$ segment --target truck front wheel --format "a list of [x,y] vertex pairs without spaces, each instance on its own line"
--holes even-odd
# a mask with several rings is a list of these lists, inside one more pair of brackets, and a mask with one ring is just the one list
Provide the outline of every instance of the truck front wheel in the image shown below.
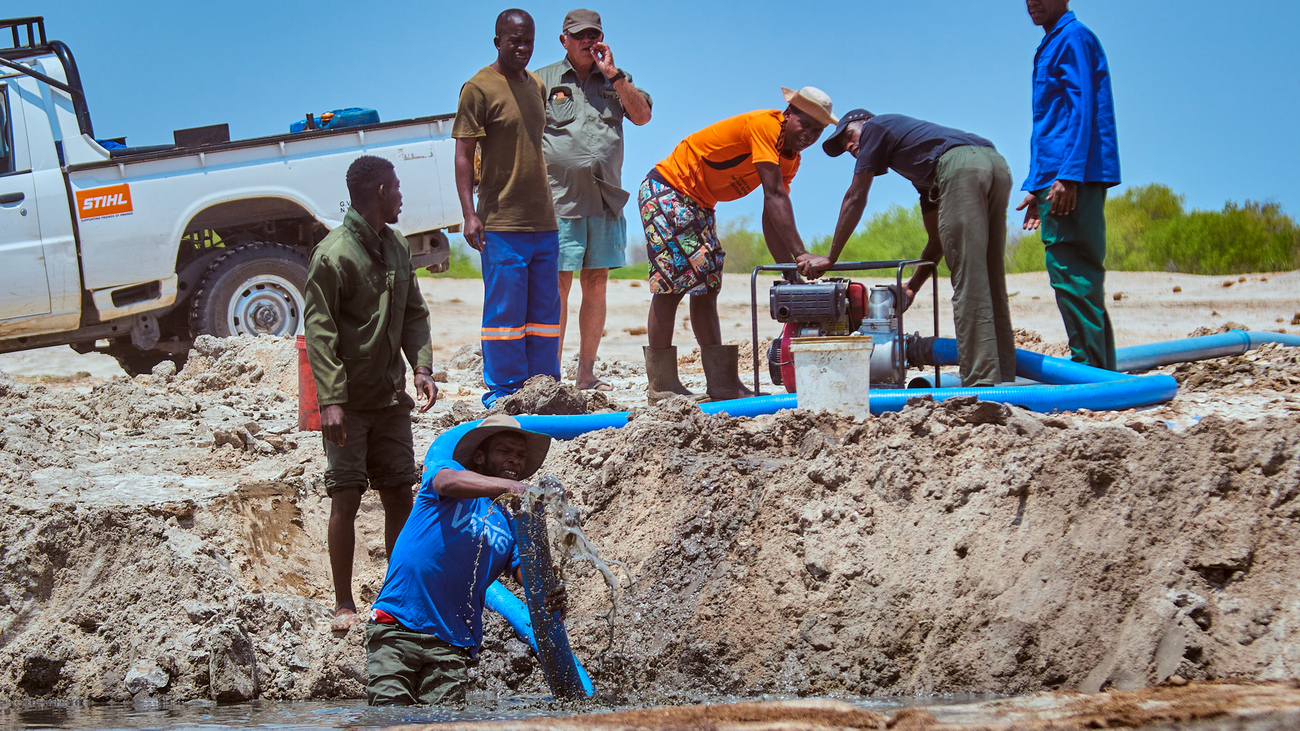
[[281,244],[260,242],[239,246],[218,258],[207,270],[193,298],[190,314],[191,335],[208,334],[221,337],[243,334],[253,335],[292,336],[304,332],[305,312],[304,297],[308,260],[295,249]]

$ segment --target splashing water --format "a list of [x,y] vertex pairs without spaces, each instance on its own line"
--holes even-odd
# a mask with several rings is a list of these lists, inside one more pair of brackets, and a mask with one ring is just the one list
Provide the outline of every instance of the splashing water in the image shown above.
[[609,627],[609,637],[605,646],[598,655],[598,659],[602,664],[606,655],[612,649],[614,638],[614,621],[618,611],[621,591],[618,578],[612,567],[618,567],[627,579],[629,590],[635,590],[636,583],[625,563],[617,560],[603,560],[585,536],[580,525],[578,510],[568,503],[566,492],[561,482],[553,476],[547,475],[540,478],[537,486],[530,486],[524,497],[524,509],[532,511],[539,502],[550,516],[551,538],[553,544],[564,549],[558,552],[561,557],[561,576],[563,572],[565,560],[587,560],[601,573],[610,592],[611,606],[610,611],[603,615]]

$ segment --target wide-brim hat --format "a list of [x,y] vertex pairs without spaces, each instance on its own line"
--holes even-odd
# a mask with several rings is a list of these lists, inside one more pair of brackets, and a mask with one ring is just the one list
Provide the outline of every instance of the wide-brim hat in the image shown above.
[[857,108],[849,111],[841,118],[832,134],[821,144],[825,153],[832,157],[837,157],[845,151],[842,141],[842,136],[849,124],[855,121],[872,118],[874,115],[866,109]]
[[518,434],[525,439],[527,452],[523,473],[519,476],[520,480],[526,479],[534,474],[541,466],[548,452],[552,439],[549,435],[525,430],[516,419],[510,416],[497,414],[486,418],[460,438],[453,451],[453,459],[462,465],[468,467],[476,450],[489,438],[499,433],[506,432]]
[[806,113],[824,125],[835,125],[840,121],[832,112],[832,101],[826,93],[816,87],[806,86],[797,91],[785,87],[781,87],[784,98],[787,103]]

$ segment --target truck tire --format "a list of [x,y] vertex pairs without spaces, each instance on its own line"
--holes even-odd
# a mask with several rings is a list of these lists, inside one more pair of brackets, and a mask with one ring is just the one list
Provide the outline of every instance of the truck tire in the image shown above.
[[303,255],[291,247],[275,243],[260,242],[242,245],[217,258],[206,271],[193,297],[190,313],[191,336],[206,334],[221,337],[243,334],[254,335],[292,336],[303,333],[305,320],[305,290],[308,261]]

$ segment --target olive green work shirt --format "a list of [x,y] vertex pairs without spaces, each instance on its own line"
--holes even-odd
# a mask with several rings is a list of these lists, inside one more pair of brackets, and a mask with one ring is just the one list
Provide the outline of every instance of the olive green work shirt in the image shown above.
[[543,148],[543,133],[546,122],[542,84],[538,77],[530,71],[522,83],[508,79],[489,66],[482,69],[462,86],[452,136],[457,139],[477,139],[481,152],[481,177],[477,192],[477,213],[487,231],[522,232],[556,231],[558,226],[547,178]]
[[340,405],[350,410],[378,409],[393,405],[406,388],[406,370],[401,358],[403,352],[412,367],[431,366],[432,354],[429,315],[411,265],[409,245],[402,235],[387,225],[379,233],[354,209],[349,207],[343,222],[314,247],[310,260],[305,297],[306,348],[317,389],[318,406]]
[[[624,155],[623,126],[625,114],[620,96],[602,72],[593,65],[585,80],[581,80],[566,55],[559,61],[535,71],[546,89],[546,124],[543,148],[551,191],[555,202],[556,216],[570,218],[619,214],[631,195],[621,187],[621,171]],[[638,88],[648,102],[652,103],[650,95]],[[624,71],[627,81],[632,84],[632,78]]]

